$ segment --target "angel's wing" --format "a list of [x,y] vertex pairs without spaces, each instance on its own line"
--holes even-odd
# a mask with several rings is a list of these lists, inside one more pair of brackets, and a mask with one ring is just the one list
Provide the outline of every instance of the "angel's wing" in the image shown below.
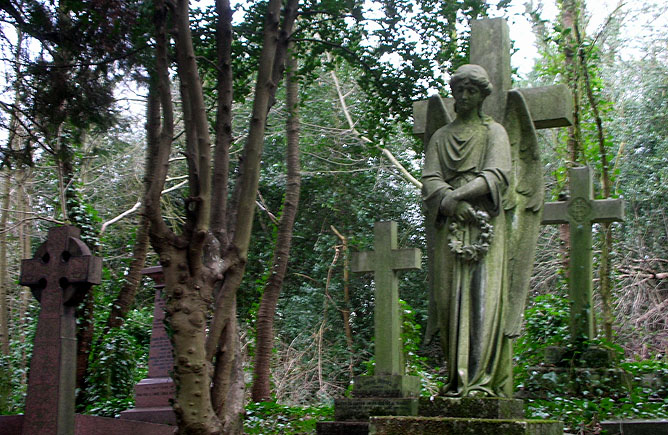
[[[425,207],[425,220],[426,238],[428,265],[428,280],[429,296],[428,319],[427,327],[425,333],[425,342],[429,344],[438,330],[438,315],[434,297],[432,272],[433,268],[433,257],[435,246],[435,231],[434,222],[436,218],[434,212]],[[434,95],[428,100],[424,138],[424,150],[425,156],[431,138],[436,131],[442,127],[452,122],[453,118],[442,99],[439,95]]]
[[425,153],[430,140],[433,135],[437,130],[453,121],[454,119],[443,100],[439,95],[435,95],[429,98],[427,107],[425,131],[424,136],[424,149]]
[[508,94],[505,117],[503,123],[510,140],[513,166],[509,188],[504,204],[506,212],[506,236],[509,257],[508,270],[510,279],[509,290],[509,302],[506,306],[508,310],[506,314],[504,331],[507,336],[516,337],[520,332],[524,308],[535,257],[535,249],[539,231],[544,199],[544,183],[536,133],[527,105],[521,93],[512,89]]

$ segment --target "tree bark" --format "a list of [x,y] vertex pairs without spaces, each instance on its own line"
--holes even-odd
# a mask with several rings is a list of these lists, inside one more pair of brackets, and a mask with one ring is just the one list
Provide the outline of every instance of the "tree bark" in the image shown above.
[[217,106],[215,132],[215,148],[213,169],[211,219],[212,232],[224,250],[229,244],[226,222],[228,206],[228,186],[230,157],[229,153],[232,140],[232,121],[233,81],[231,53],[233,36],[232,31],[232,11],[229,0],[216,0],[216,11],[218,18],[216,25],[217,57],[218,74],[217,79]]
[[8,298],[9,290],[7,268],[7,223],[9,210],[10,196],[11,173],[8,171],[4,171],[2,194],[1,202],[2,206],[0,213],[0,353],[6,356],[10,354],[9,339],[9,315]]
[[[578,48],[578,55],[584,81],[584,86],[589,104],[593,113],[596,126],[599,155],[601,162],[601,179],[604,199],[611,198],[611,185],[609,165],[605,143],[605,137],[602,120],[598,107],[598,102],[594,95],[589,75],[587,58],[583,46],[583,40],[580,30],[578,20],[576,15],[575,26],[575,36]],[[599,271],[599,284],[603,313],[603,326],[605,336],[608,341],[613,342],[613,325],[615,317],[613,311],[612,291],[610,279],[611,265],[610,253],[612,249],[612,242],[611,223],[602,223],[602,241]]]
[[562,1],[561,10],[561,18],[564,31],[569,28],[570,32],[566,35],[564,45],[565,68],[568,85],[572,92],[573,100],[573,125],[568,128],[568,141],[567,143],[568,155],[567,167],[573,166],[581,160],[584,156],[581,149],[580,126],[580,109],[581,105],[579,71],[577,53],[577,43],[573,35],[573,30],[576,24],[577,6],[573,0]]
[[[16,197],[19,223],[18,227],[20,252],[21,259],[28,259],[32,257],[30,238],[31,238],[31,233],[29,216],[30,206],[27,186],[32,177],[31,172],[29,168],[21,168],[16,171],[15,178],[17,184],[16,189],[17,190]],[[26,350],[24,344],[26,340],[27,320],[27,314],[31,297],[31,293],[28,287],[21,287],[19,296],[18,313],[18,320],[19,340],[21,344],[21,350],[20,367],[22,370],[22,382],[24,385],[27,381],[27,370],[28,364]]]
[[286,95],[288,114],[286,125],[287,147],[286,153],[287,171],[286,188],[282,214],[279,223],[276,243],[274,250],[270,276],[265,286],[261,299],[256,322],[256,346],[255,351],[254,378],[251,394],[252,400],[256,402],[269,400],[271,396],[270,383],[270,369],[274,335],[273,329],[276,307],[286,273],[300,194],[301,179],[300,175],[299,134],[300,125],[298,109],[299,102],[298,95],[298,85],[296,76],[297,62],[293,54],[288,52],[286,84]]
[[[216,181],[212,182],[210,139],[201,82],[199,76],[190,32],[187,0],[179,0],[174,3],[157,0],[155,8],[156,48],[156,64],[152,88],[158,95],[149,97],[147,129],[148,146],[145,206],[150,225],[150,241],[159,256],[165,278],[166,316],[170,326],[175,359],[173,376],[177,387],[174,408],[176,412],[180,433],[197,434],[240,433],[243,407],[243,382],[236,312],[236,293],[242,280],[248,249],[256,197],[267,114],[276,86],[271,74],[283,59],[278,54],[281,0],[269,0],[265,20],[264,43],[260,57],[252,118],[235,189],[238,202],[227,206],[228,214],[236,217],[234,231],[222,227],[220,210],[226,207],[221,197],[214,209],[212,185],[220,186],[220,173],[224,171],[226,150],[216,150],[214,164]],[[166,25],[169,7],[174,17],[177,69],[181,85],[181,97],[183,106],[190,195],[186,205],[186,220],[180,235],[176,235],[163,219],[160,207],[160,196],[167,174],[174,124],[168,69],[168,42]],[[228,230],[229,243],[216,237],[216,230]],[[292,32],[294,18],[283,22],[287,35]],[[290,0],[286,6],[286,18],[289,10],[296,10],[297,0]],[[229,5],[221,2],[219,12],[223,11],[222,21],[228,20],[224,14]],[[217,134],[216,145],[226,146],[226,140]],[[218,87],[226,90],[228,85],[222,77]],[[225,106],[227,99],[223,99],[221,119],[225,119]],[[212,305],[214,309],[211,325],[207,324]],[[223,124],[217,132],[226,131]]]

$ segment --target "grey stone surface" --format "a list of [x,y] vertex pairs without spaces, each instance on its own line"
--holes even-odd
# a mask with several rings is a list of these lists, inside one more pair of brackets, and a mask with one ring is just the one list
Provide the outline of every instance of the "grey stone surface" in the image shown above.
[[318,435],[368,435],[369,421],[336,421],[334,422],[320,422],[316,423],[316,430]]
[[657,420],[628,420],[606,421],[601,422],[602,435],[668,435],[668,419],[659,419]]
[[421,251],[415,248],[403,249],[397,249],[397,222],[376,222],[374,228],[374,251],[353,253],[351,266],[352,272],[373,272],[375,284],[374,331],[375,375],[403,375],[405,371],[401,335],[401,313],[399,305],[398,279],[397,272],[402,270],[421,269]]
[[418,398],[345,398],[335,400],[335,421],[360,421],[367,420],[370,416],[397,415],[418,415]]
[[595,338],[593,299],[592,250],[592,224],[598,222],[612,222],[624,220],[624,204],[622,200],[616,199],[594,200],[593,194],[592,170],[588,167],[579,167],[569,169],[571,199],[567,201],[554,202],[545,204],[542,221],[543,224],[569,224],[570,238],[569,297],[571,305],[570,320],[571,339],[575,340]]
[[415,417],[370,417],[369,435],[492,435],[563,435],[563,424],[557,421],[545,420],[502,420],[459,418]]
[[425,417],[447,417],[470,418],[493,419],[525,419],[524,405],[523,400],[492,397],[474,398],[476,397],[433,397],[431,398],[421,397],[419,403],[418,415]]
[[396,397],[419,397],[420,381],[419,377],[414,376],[396,375],[376,375],[374,376],[358,376],[354,378],[353,391],[353,396],[361,398],[382,397],[387,397],[391,398]]

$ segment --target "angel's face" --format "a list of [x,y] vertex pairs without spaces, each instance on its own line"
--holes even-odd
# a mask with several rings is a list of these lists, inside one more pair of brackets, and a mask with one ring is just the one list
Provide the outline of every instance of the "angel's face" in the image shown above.
[[457,84],[453,89],[453,95],[455,99],[458,113],[467,111],[476,110],[482,102],[484,98],[479,87],[470,80],[469,79],[465,79],[457,83]]

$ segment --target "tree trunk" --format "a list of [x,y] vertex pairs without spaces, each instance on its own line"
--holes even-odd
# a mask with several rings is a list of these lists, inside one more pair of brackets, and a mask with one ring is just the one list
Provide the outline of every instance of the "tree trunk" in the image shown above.
[[573,0],[564,0],[561,6],[561,17],[563,29],[571,31],[565,36],[564,50],[565,64],[567,83],[572,92],[573,100],[573,125],[568,128],[568,140],[567,145],[568,153],[567,166],[572,167],[581,160],[584,156],[581,149],[580,132],[580,99],[578,58],[576,57],[577,44],[573,35],[573,30],[576,23],[577,6]]
[[[17,185],[16,187],[17,215],[19,222],[18,226],[20,259],[28,259],[32,257],[31,241],[31,229],[29,212],[30,206],[27,186],[32,176],[29,168],[17,169],[15,178]],[[21,344],[21,355],[22,383],[27,383],[27,356],[24,344],[26,340],[27,321],[27,317],[30,301],[32,296],[28,287],[21,287],[19,298],[18,311],[18,320],[19,340]]]
[[[252,119],[235,190],[237,202],[229,206],[228,216],[234,215],[235,219],[223,219],[219,214],[225,207],[225,200],[219,197],[214,210],[212,197],[215,193],[211,185],[220,186],[222,173],[226,171],[225,150],[215,152],[214,173],[217,180],[212,180],[209,125],[189,27],[188,1],[180,0],[169,5],[164,0],[157,0],[155,9],[156,41],[156,63],[148,106],[147,139],[148,147],[145,206],[150,225],[150,241],[159,256],[165,277],[166,312],[174,351],[174,379],[177,386],[174,406],[180,433],[189,434],[240,433],[243,404],[243,384],[236,313],[236,293],[243,277],[253,219],[267,114],[277,84],[271,74],[284,60],[277,54],[280,39],[278,29],[282,1],[269,0],[265,21],[264,42],[260,56]],[[174,15],[177,66],[184,118],[190,196],[187,200],[186,221],[178,237],[163,219],[160,207],[160,194],[164,187],[173,135],[173,110],[170,90],[168,44],[166,24],[168,10],[172,10]],[[298,1],[290,0],[286,6],[284,34],[291,34]],[[223,222],[236,222],[232,230],[222,227]],[[214,309],[211,325],[206,325],[213,305]],[[218,134],[216,146],[226,143]],[[226,111],[225,98],[219,110]],[[222,2],[219,12],[227,8]],[[214,301],[214,288],[218,290]]]
[[133,303],[140,286],[142,276],[141,272],[144,267],[149,245],[148,228],[148,220],[142,211],[137,229],[131,264],[123,285],[112,305],[108,320],[101,337],[106,335],[111,328],[118,328],[122,326]]
[[7,267],[7,224],[9,209],[11,174],[7,169],[4,174],[3,181],[2,196],[1,200],[2,208],[0,212],[0,353],[6,356],[10,354],[9,341],[9,316],[8,297],[9,291]]
[[[599,155],[601,162],[601,177],[604,200],[611,197],[611,185],[609,165],[605,143],[605,138],[602,121],[598,107],[598,102],[594,95],[589,75],[587,58],[583,46],[583,41],[576,16],[575,27],[575,35],[578,46],[578,53],[586,94],[593,113],[596,126]],[[611,223],[602,223],[602,242],[599,271],[599,286],[603,311],[603,319],[605,338],[612,343],[613,337],[613,325],[614,319],[612,293],[610,278],[611,263],[610,254],[612,247]]]
[[274,250],[270,276],[264,289],[258,312],[256,326],[256,340],[254,374],[254,379],[251,394],[252,400],[256,402],[269,400],[271,396],[270,385],[270,367],[274,336],[273,329],[276,307],[286,273],[295,221],[299,202],[301,181],[300,172],[299,142],[298,85],[296,76],[297,62],[292,53],[288,53],[286,85],[286,95],[288,115],[286,126],[287,140],[286,160],[287,164],[287,176],[285,197],[283,205],[283,211],[279,223],[276,244]]

